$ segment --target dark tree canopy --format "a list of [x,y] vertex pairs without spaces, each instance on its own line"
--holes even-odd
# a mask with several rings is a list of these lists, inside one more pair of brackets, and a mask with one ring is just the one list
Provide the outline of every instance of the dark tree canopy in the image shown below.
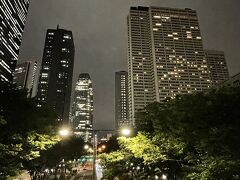
[[[208,154],[215,155],[219,155],[227,153],[233,157],[239,158],[240,142],[240,110],[240,88],[226,88],[218,90],[214,90],[204,93],[199,93],[188,95],[179,96],[174,99],[162,104],[158,103],[153,103],[146,107],[146,111],[141,113],[137,116],[136,125],[139,129],[139,130],[149,132],[149,127],[156,133],[160,132],[172,137],[181,138],[185,142],[198,146],[208,152]],[[141,124],[148,124],[148,126],[144,126]]]
[[27,97],[27,90],[22,90],[16,89],[15,86],[6,83],[0,82],[0,178],[5,178],[9,176],[15,175],[22,167],[23,162],[31,160],[37,157],[39,157],[40,151],[44,150],[50,147],[58,141],[60,139],[55,135],[56,131],[55,127],[56,117],[55,113],[45,107],[40,108],[36,106],[35,100]]
[[[164,174],[167,178],[172,180],[179,179],[191,179],[195,180],[202,179],[210,179],[214,180],[223,179],[240,179],[240,165],[240,88],[230,88],[212,89],[206,92],[202,92],[178,96],[174,99],[170,99],[165,102],[160,103],[156,102],[148,105],[144,111],[138,112],[135,116],[136,127],[139,132],[136,137],[128,138],[118,138],[121,150],[108,154],[102,155],[106,175],[117,176],[122,173],[129,174],[140,179],[146,179],[147,176],[153,177],[157,172],[160,177]],[[120,172],[115,170],[114,165],[120,165],[128,162],[129,156],[132,157],[131,163],[135,160],[141,160],[141,163],[138,162],[139,170],[137,171],[134,165],[129,168],[126,164]],[[142,170],[140,166],[145,166]]]
[[176,139],[185,144],[184,153],[181,159],[175,159],[178,160],[184,160],[188,165],[193,167],[193,173],[198,172],[196,176],[192,176],[193,180],[195,178],[204,177],[199,174],[208,172],[208,177],[217,179],[220,177],[232,178],[237,174],[237,170],[240,166],[239,162],[240,158],[240,130],[240,88],[231,88],[213,89],[207,92],[204,92],[179,96],[164,103],[154,103],[147,106],[144,112],[137,113],[136,124],[138,130],[154,134],[156,137],[159,136],[159,142],[165,137]]

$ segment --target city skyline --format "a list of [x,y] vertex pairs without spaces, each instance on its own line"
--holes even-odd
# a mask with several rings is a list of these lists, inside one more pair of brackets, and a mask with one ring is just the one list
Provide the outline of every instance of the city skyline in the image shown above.
[[[239,25],[237,10],[237,1],[225,2],[214,1],[210,2],[198,2],[193,4],[189,1],[181,1],[181,3],[174,1],[170,2],[164,1],[149,1],[145,2],[139,1],[126,1],[125,3],[117,2],[103,1],[106,3],[101,3],[94,0],[90,2],[85,1],[74,4],[75,1],[69,2],[67,8],[65,6],[65,1],[58,1],[58,6],[52,2],[42,1],[40,8],[38,2],[33,1],[30,7],[30,15],[28,19],[21,52],[20,59],[41,59],[44,38],[39,38],[44,36],[43,30],[54,27],[59,23],[60,27],[72,30],[76,39],[77,54],[75,59],[74,83],[78,74],[82,72],[89,72],[94,83],[95,97],[95,109],[94,113],[96,125],[102,127],[108,122],[109,129],[112,129],[114,122],[114,71],[126,70],[127,60],[127,30],[126,19],[130,6],[154,6],[180,8],[188,7],[197,10],[200,21],[200,25],[204,43],[205,49],[215,49],[224,51],[231,76],[239,71],[239,65],[237,61],[239,57],[236,47],[239,47],[237,40]],[[109,8],[105,11],[95,11],[96,8],[103,7],[107,4]],[[36,8],[40,9],[44,8],[48,8],[48,13],[42,14]],[[221,17],[221,20],[210,16],[213,10],[217,17]],[[232,20],[231,24],[226,24],[230,18]],[[61,13],[61,8],[65,10],[62,16]],[[102,97],[107,92],[109,97]],[[222,13],[221,10],[225,10],[229,13]],[[75,12],[76,18],[71,19]],[[114,15],[108,17],[109,12]],[[226,28],[221,28],[227,25],[230,25]],[[71,11],[70,15],[65,14]],[[80,8],[80,12],[76,10]],[[115,12],[111,11],[115,8]],[[86,15],[82,17],[78,16]]]

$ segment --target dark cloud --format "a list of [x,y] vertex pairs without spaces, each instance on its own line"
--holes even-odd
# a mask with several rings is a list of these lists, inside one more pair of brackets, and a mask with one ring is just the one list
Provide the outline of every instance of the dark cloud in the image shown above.
[[229,66],[230,74],[234,74],[240,71],[240,57],[239,53],[240,41],[240,0],[140,0],[31,0],[30,8],[27,22],[20,54],[20,60],[36,60],[41,62],[46,30],[49,28],[56,28],[57,24],[62,28],[68,29],[73,31],[76,52],[75,56],[74,79],[73,87],[79,73],[85,72],[89,72],[93,81],[94,95],[94,115],[95,125],[99,128],[112,129],[114,122],[114,72],[120,70],[127,70],[127,30],[126,19],[130,6],[156,6],[197,9],[205,48],[210,49],[224,50],[226,55],[228,66]]

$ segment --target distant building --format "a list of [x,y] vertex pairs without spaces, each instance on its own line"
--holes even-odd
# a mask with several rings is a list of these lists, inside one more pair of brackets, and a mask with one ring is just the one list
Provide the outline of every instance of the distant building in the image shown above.
[[125,71],[120,71],[115,73],[115,121],[116,129],[119,129],[119,127],[126,125],[126,126],[130,125],[130,122],[128,118],[129,114],[128,116],[128,73]]
[[29,5],[29,0],[20,1],[18,0],[1,0],[0,3],[0,58],[0,81],[4,81],[11,82],[13,78],[14,73],[16,64],[17,63],[19,51],[22,39],[22,34],[25,26],[27,13]]
[[92,82],[89,74],[85,73],[83,73],[79,75],[79,76],[75,86],[73,103],[72,110],[72,119],[73,131],[75,135],[79,135],[83,137],[86,142],[90,142],[92,137],[93,121],[93,95]]
[[53,109],[57,114],[59,122],[63,122],[65,123],[69,122],[70,105],[71,97],[72,81],[74,61],[74,52],[75,52],[72,32],[67,30],[61,29],[58,26],[57,29],[48,29],[46,35],[44,50],[43,54],[42,65],[40,73],[38,88],[38,102],[39,102],[38,106],[42,106],[44,104]]
[[107,133],[106,135],[100,138],[99,138],[98,142],[100,142],[97,144],[105,143],[110,140],[113,136],[113,134],[111,133]]
[[37,73],[37,62],[29,61],[25,62],[24,62],[17,64],[15,71],[14,76],[13,82],[16,84],[17,88],[22,89],[27,89],[29,93],[29,97],[34,97],[36,94],[36,88],[34,85],[36,84],[37,78],[36,79]]
[[203,51],[205,52],[206,60],[209,67],[211,80],[212,81],[212,85],[217,85],[222,82],[228,79],[229,79],[229,74],[226,62],[224,53],[223,51],[209,50],[207,50]]
[[221,87],[226,86],[236,87],[240,87],[240,73],[239,73],[235,75],[230,77],[228,80],[224,81],[222,83],[221,82],[219,86]]
[[187,9],[179,9],[156,7],[131,7],[127,20],[128,26],[128,60],[129,108],[129,118],[134,123],[135,112],[140,111],[147,105],[155,101],[162,102],[169,98],[174,98],[176,95],[197,92],[205,90],[209,88],[211,84],[209,72],[203,48],[203,44],[199,25],[197,13],[195,10]]

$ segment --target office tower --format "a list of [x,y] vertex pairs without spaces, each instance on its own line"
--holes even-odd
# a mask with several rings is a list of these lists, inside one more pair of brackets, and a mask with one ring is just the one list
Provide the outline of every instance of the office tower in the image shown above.
[[29,94],[27,95],[30,97],[34,97],[36,94],[36,88],[33,86],[35,85],[37,80],[36,76],[37,68],[37,62],[29,61],[25,62],[24,62],[17,64],[15,69],[13,81],[16,84],[17,88],[22,89],[27,89]]
[[73,124],[72,122],[73,127],[73,131],[75,135],[79,135],[83,137],[86,142],[90,141],[92,137],[93,117],[93,93],[92,82],[89,74],[85,73],[81,73],[83,74],[80,74],[76,83],[76,84],[74,92],[74,97],[72,109],[72,118]]
[[72,32],[67,30],[61,29],[58,26],[57,29],[48,29],[46,35],[44,50],[43,54],[42,65],[40,73],[38,88],[38,99],[39,103],[38,106],[42,106],[44,104],[56,111],[58,117],[58,121],[65,123],[69,121],[69,117],[71,96],[72,80],[74,60],[74,45]]
[[207,89],[211,84],[207,64],[204,53],[202,40],[196,11],[189,9],[178,9],[154,7],[131,7],[128,17],[128,62],[129,84],[129,116],[134,125],[134,113],[142,109],[148,104],[155,101],[163,102],[166,98],[174,98],[176,95],[181,94],[190,93]]
[[224,53],[223,51],[207,50],[205,50],[205,54],[207,63],[210,71],[210,75],[211,79],[213,85],[216,85],[228,79],[229,79],[229,74],[225,58]]
[[15,68],[18,57],[20,45],[21,43],[23,30],[26,22],[26,18],[29,5],[29,0],[20,1],[18,0],[1,0],[0,3],[0,81],[5,81],[10,82],[12,81]]
[[129,126],[130,124],[128,117],[128,73],[125,71],[118,71],[120,72],[115,72],[115,123],[116,129],[118,129],[123,126]]

